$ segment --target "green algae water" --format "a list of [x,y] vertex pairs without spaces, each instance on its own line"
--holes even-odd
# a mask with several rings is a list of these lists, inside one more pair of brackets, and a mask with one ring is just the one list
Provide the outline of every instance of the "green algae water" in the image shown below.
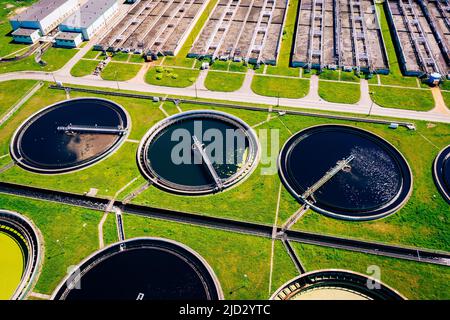
[[22,249],[20,245],[13,237],[6,233],[0,231],[0,300],[9,300],[13,295],[15,291],[20,284],[24,269],[24,258]]

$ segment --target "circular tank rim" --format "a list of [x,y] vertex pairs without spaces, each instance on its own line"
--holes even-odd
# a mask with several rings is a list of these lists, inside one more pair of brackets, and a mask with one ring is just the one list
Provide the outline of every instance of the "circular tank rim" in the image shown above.
[[439,163],[445,159],[442,158],[446,152],[449,156],[450,158],[450,144],[442,149],[436,157],[434,161],[433,168],[433,177],[439,191],[445,200],[450,204],[450,194],[447,194],[444,187],[441,182],[442,177],[438,172],[439,168],[438,167]]
[[[413,191],[413,183],[414,179],[411,168],[403,154],[394,146],[388,141],[377,134],[371,132],[354,126],[342,124],[322,124],[305,128],[297,132],[288,139],[283,146],[279,154],[277,163],[278,167],[278,172],[281,177],[281,180],[283,184],[294,198],[301,203],[307,205],[311,208],[319,213],[323,214],[332,218],[349,221],[370,221],[385,218],[393,214],[402,208],[409,200]],[[311,203],[300,198],[288,182],[288,180],[285,176],[282,169],[282,156],[287,146],[302,133],[308,130],[324,127],[341,127],[350,128],[374,136],[382,141],[392,148],[400,157],[405,163],[411,179],[408,192],[404,199],[396,206],[388,211],[373,215],[369,215],[362,217],[349,216],[336,213],[323,209]]]
[[[84,265],[91,260],[109,250],[117,246],[120,247],[121,245],[141,241],[146,241],[146,240],[159,242],[166,243],[177,246],[185,250],[191,254],[201,262],[208,272],[209,275],[213,281],[216,289],[219,300],[224,300],[224,296],[222,288],[218,278],[214,271],[208,262],[197,252],[183,243],[169,239],[158,237],[135,237],[137,238],[128,239],[124,241],[114,243],[96,251],[84,259],[76,265],[75,269],[80,267]],[[69,278],[72,276],[73,272],[68,273],[63,279],[54,290],[51,296],[51,300],[56,300],[57,297]]]
[[287,287],[292,284],[296,282],[313,276],[317,276],[321,274],[329,274],[338,273],[351,276],[363,278],[367,281],[368,280],[373,281],[381,286],[381,289],[391,291],[397,299],[402,300],[406,300],[408,299],[399,292],[399,291],[372,277],[364,274],[349,270],[341,269],[321,269],[318,270],[307,272],[289,280],[277,289],[271,296],[268,300],[273,300]]
[[[239,170],[229,178],[230,182],[224,184],[224,189],[221,191],[227,191],[236,186],[246,181],[253,173],[260,161],[260,150],[261,148],[259,140],[253,128],[240,118],[225,112],[213,110],[191,110],[185,112],[179,113],[166,118],[153,125],[146,133],[141,140],[136,154],[136,158],[140,172],[145,178],[153,183],[157,187],[165,191],[175,194],[183,195],[200,196],[210,195],[215,192],[215,188],[209,187],[201,189],[195,190],[195,187],[191,189],[183,185],[179,185],[179,189],[173,187],[157,177],[155,177],[149,173],[145,163],[142,163],[144,158],[143,152],[147,150],[150,143],[149,139],[157,135],[162,130],[168,127],[176,120],[180,118],[200,116],[206,114],[225,117],[230,119],[235,122],[246,130],[246,137],[254,142],[255,152],[251,166],[245,166]],[[245,172],[244,178],[238,178],[244,174]],[[177,184],[171,184],[175,186]]]
[[[24,169],[35,173],[53,175],[60,175],[67,174],[83,170],[93,166],[108,158],[116,152],[123,144],[127,140],[132,128],[131,118],[127,110],[120,104],[108,99],[103,98],[85,97],[79,97],[81,98],[68,99],[54,103],[41,109],[34,113],[21,123],[19,127],[15,131],[11,139],[9,146],[10,154],[14,162]],[[21,158],[15,153],[15,147],[17,138],[23,129],[31,121],[38,117],[42,113],[44,113],[52,108],[53,108],[68,102],[79,101],[82,100],[98,100],[106,102],[120,108],[124,112],[128,126],[127,127],[127,133],[120,138],[116,143],[105,152],[82,164],[76,165],[61,169],[44,169],[35,167],[24,163],[17,159]]]
[[[16,224],[20,227],[24,226],[31,230],[21,230],[27,232],[32,231],[32,234],[26,235],[32,237],[36,244],[27,243],[28,247],[28,258],[20,282],[12,296],[9,300],[23,300],[37,281],[37,276],[40,270],[41,264],[42,252],[39,229],[34,224],[31,220],[17,212],[4,209],[0,209],[0,224],[5,218],[11,217],[20,221],[14,221],[9,223]],[[21,232],[21,236],[25,236]],[[27,236],[26,240],[29,240]]]

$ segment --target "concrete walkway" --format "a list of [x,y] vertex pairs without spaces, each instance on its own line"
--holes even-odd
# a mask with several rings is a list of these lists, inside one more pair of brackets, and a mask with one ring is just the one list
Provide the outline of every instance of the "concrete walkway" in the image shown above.
[[438,113],[440,113],[444,115],[449,115],[450,117],[450,111],[447,107],[444,100],[441,90],[437,87],[435,87],[431,89],[431,90],[435,103],[435,108],[431,111]]
[[[347,112],[364,115],[369,113],[370,105],[353,105],[312,100],[308,97],[300,99],[294,99],[282,98],[279,100],[281,106],[296,108],[304,108],[315,110],[341,112]],[[374,105],[372,115],[414,120],[420,120],[450,123],[450,115],[445,115],[439,112],[434,111],[424,112],[409,110],[384,108]],[[226,100],[232,102],[242,102],[246,103],[250,102],[258,104],[277,105],[277,98],[271,97],[261,96],[254,93],[244,93],[238,92],[222,93],[218,92],[197,90],[198,96],[200,98],[216,100]],[[176,88],[151,85],[143,83],[138,84],[127,81],[125,82],[120,82],[120,89],[125,90],[136,91],[156,94],[160,96],[169,95],[177,95],[189,97],[196,97],[196,91],[192,86],[188,88]],[[62,72],[54,73],[56,80],[68,84],[114,89],[117,88],[117,83],[113,81],[98,80],[73,77]],[[52,73],[29,71],[25,71],[0,75],[0,82],[5,81],[21,79],[32,79],[53,82]]]
[[370,93],[370,89],[368,81],[365,79],[361,79],[360,82],[360,89],[361,93],[360,100],[357,104],[363,107],[372,104],[372,101]]
[[208,90],[204,84],[209,70],[201,70],[198,78],[197,79],[196,84],[197,90],[208,91]]
[[310,87],[309,92],[307,95],[304,99],[306,99],[310,101],[318,101],[316,102],[322,101],[322,100],[319,95],[319,77],[316,75],[312,75],[310,81]]
[[249,69],[246,74],[245,77],[243,84],[240,89],[235,92],[237,93],[246,95],[245,94],[251,95],[252,94],[253,94],[252,88],[251,87],[254,75],[255,75],[255,71],[251,69]]

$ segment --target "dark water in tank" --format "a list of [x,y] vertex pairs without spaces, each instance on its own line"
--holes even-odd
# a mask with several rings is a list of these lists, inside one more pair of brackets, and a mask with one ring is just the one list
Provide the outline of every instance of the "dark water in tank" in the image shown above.
[[319,189],[314,195],[318,206],[324,209],[351,212],[357,212],[373,210],[384,206],[396,198],[402,187],[402,172],[395,155],[390,151],[391,147],[380,139],[358,131],[345,128],[319,128],[303,135],[298,141],[295,147],[291,149],[286,162],[287,167],[297,193],[301,195],[323,177],[332,168],[340,161],[352,155],[356,158],[350,163],[351,168],[348,172],[341,171]]
[[108,102],[99,100],[78,100],[65,102],[37,117],[25,130],[22,135],[19,147],[21,156],[28,162],[39,167],[47,169],[68,167],[88,161],[100,155],[114,145],[121,137],[117,135],[105,134],[86,134],[80,133],[73,135],[69,135],[63,132],[57,130],[57,126],[66,126],[70,124],[79,125],[118,126],[118,125],[127,126],[126,119],[122,112]]
[[444,160],[442,160],[442,164],[441,169],[437,168],[439,169],[437,170],[441,170],[441,175],[440,179],[441,179],[443,183],[442,183],[444,190],[447,194],[450,194],[450,147],[447,147],[440,157]]
[[444,163],[443,172],[444,173],[443,175],[445,183],[445,187],[446,187],[448,193],[450,193],[450,156],[449,159],[448,157]]
[[208,298],[208,289],[194,268],[182,258],[165,250],[153,248],[142,248],[123,251],[104,260],[87,272],[81,279],[81,290],[71,290],[65,300],[101,300],[105,299],[118,300],[136,300],[140,294],[143,300],[177,300],[181,299],[192,300],[204,300]]
[[[149,147],[147,155],[150,167],[162,178],[176,184],[188,186],[202,186],[215,183],[208,169],[197,152],[191,149],[193,143],[192,136],[202,135],[210,129],[215,129],[219,131],[223,137],[221,147],[218,152],[211,152],[213,166],[218,175],[222,179],[227,179],[238,171],[245,160],[249,142],[244,132],[233,125],[227,122],[216,119],[190,118],[174,124],[162,131]],[[182,163],[178,160],[174,161],[172,154],[174,147],[180,143],[181,139],[174,141],[172,137],[173,132],[180,129],[187,130],[189,139],[189,149],[184,149],[186,152],[176,152],[176,155],[185,156],[187,152],[189,160]],[[239,138],[233,139],[234,143],[226,138],[227,133],[235,132]],[[203,143],[207,151],[213,149],[212,141],[207,141],[204,139]],[[195,126],[201,127],[201,131],[196,133]],[[237,143],[238,139],[244,143]]]

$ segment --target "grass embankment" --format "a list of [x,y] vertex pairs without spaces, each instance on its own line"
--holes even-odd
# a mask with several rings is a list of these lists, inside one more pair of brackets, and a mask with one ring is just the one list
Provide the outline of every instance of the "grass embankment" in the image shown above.
[[290,63],[291,51],[294,40],[295,42],[295,38],[296,18],[298,13],[299,5],[299,0],[291,0],[288,4],[286,18],[284,27],[283,31],[282,40],[278,57],[277,66],[267,66],[267,74],[298,77],[300,69],[298,68],[291,68]]
[[197,22],[190,33],[182,47],[179,51],[176,57],[182,59],[186,57],[190,51],[194,43],[201,31],[203,27],[206,23],[210,15],[213,11],[215,7],[219,0],[209,0],[209,1],[205,9],[202,13]]
[[245,79],[245,74],[237,73],[230,73],[209,71],[205,80],[204,84],[207,89],[212,91],[231,92],[238,90],[242,86]]
[[389,62],[390,74],[386,76],[381,75],[381,83],[385,85],[392,85],[410,87],[417,87],[417,79],[414,77],[404,77],[402,74],[399,63],[391,33],[394,30],[390,30],[384,6],[384,4],[376,4],[376,8],[378,15],[386,49]]
[[101,77],[105,80],[116,81],[127,81],[132,79],[136,76],[143,66],[143,65],[139,64],[119,63],[114,62],[110,62],[101,73]]
[[178,68],[158,67],[153,67],[149,69],[146,75],[146,82],[150,84],[155,85],[173,87],[188,87],[194,84],[198,77],[201,70],[193,69]]
[[277,242],[274,258],[274,266],[272,290],[269,289],[271,241],[268,239],[182,224],[133,216],[125,214],[124,219],[125,232],[129,238],[147,236],[168,238],[182,243],[190,247],[201,255],[211,266],[218,278],[223,290],[226,299],[267,299],[270,292],[288,280],[297,275],[296,269],[281,244]]
[[33,291],[46,294],[51,294],[52,292],[67,273],[69,267],[77,264],[93,252],[98,249],[98,242],[97,227],[101,217],[101,213],[96,212],[85,209],[55,203],[45,202],[3,195],[0,194],[0,201],[2,209],[15,211],[31,219],[43,235],[43,243],[45,246],[43,258],[43,267],[36,286]]
[[450,299],[450,272],[448,267],[415,262],[347,251],[304,244],[292,243],[303,264],[308,271],[324,269],[342,269],[354,271],[370,276],[372,275],[367,273],[369,266],[376,266],[380,268],[381,272],[381,281],[394,289],[398,291],[409,299],[433,300],[437,299],[446,300]]
[[49,72],[56,71],[62,68],[79,50],[74,49],[54,48],[52,47],[45,52],[41,59],[47,63],[47,65],[43,66],[35,62],[35,58],[34,55],[19,61],[7,62],[0,64],[0,74],[5,73],[21,71],[40,71]]
[[291,78],[277,77],[266,76],[260,75],[255,75],[253,79],[251,87],[253,91],[257,94],[265,96],[287,98],[302,98],[306,96],[309,91],[310,83],[308,80]]

